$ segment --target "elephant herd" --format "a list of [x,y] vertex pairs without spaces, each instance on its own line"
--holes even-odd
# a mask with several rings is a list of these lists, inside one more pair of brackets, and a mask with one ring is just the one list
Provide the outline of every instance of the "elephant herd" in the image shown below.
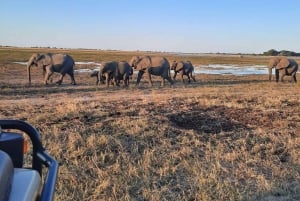
[[[172,86],[178,73],[180,74],[182,82],[184,82],[183,76],[187,76],[189,84],[191,79],[196,83],[193,64],[189,61],[174,61],[170,64],[168,60],[164,57],[158,56],[133,56],[129,62],[123,61],[112,61],[103,63],[98,71],[92,72],[91,77],[96,77],[97,79],[96,84],[105,83],[107,87],[111,83],[119,87],[121,80],[124,86],[128,86],[130,77],[135,69],[138,73],[136,83],[138,86],[144,74],[148,78],[149,86],[153,86],[151,75],[162,77],[161,85],[164,86],[166,79]],[[31,77],[30,70],[31,66],[36,66],[43,69],[44,83],[47,85],[51,77],[54,72],[60,73],[60,78],[56,83],[60,85],[63,81],[65,74],[69,75],[71,79],[71,84],[76,85],[74,74],[74,70],[75,64],[74,60],[70,55],[64,54],[42,53],[44,54],[33,54],[27,64],[27,68],[29,84],[31,84]],[[295,60],[284,57],[272,57],[268,65],[269,73],[269,80],[271,80],[272,74],[272,69],[275,68],[276,83],[280,80],[283,81],[283,76],[292,76],[294,82],[297,82],[296,75],[299,66]],[[175,71],[172,80],[171,76],[171,70]]]
[[[194,67],[190,61],[173,61],[171,67],[169,62],[166,58],[158,56],[134,56],[129,62],[123,61],[110,61],[102,63],[99,71],[92,72],[90,76],[97,78],[96,84],[105,83],[107,87],[111,83],[119,87],[121,80],[125,86],[128,86],[130,77],[135,69],[138,72],[136,84],[139,84],[144,74],[148,79],[149,85],[153,87],[151,76],[153,75],[162,77],[161,85],[164,86],[166,79],[172,86],[174,82],[171,77],[171,69],[175,72],[173,79],[175,80],[177,73],[180,73],[182,82],[184,82],[183,76],[188,76],[188,82],[190,82],[191,78],[195,81],[194,72]],[[30,70],[32,66],[43,68],[44,83],[47,85],[51,77],[54,72],[60,73],[60,79],[56,83],[60,85],[62,82],[65,75],[68,74],[72,80],[71,84],[76,84],[74,77],[74,69],[75,63],[73,58],[69,55],[59,54],[46,53],[42,54],[33,54],[27,64],[27,68],[29,84],[31,84],[31,79]]]

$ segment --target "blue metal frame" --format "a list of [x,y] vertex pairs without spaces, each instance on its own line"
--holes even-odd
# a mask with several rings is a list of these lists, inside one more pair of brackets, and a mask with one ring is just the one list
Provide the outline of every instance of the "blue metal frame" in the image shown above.
[[45,149],[42,145],[41,138],[39,132],[33,127],[27,123],[23,121],[17,120],[0,120],[0,125],[2,129],[16,129],[22,131],[28,135],[31,140],[33,148],[32,169],[37,170],[42,178],[42,172],[43,164],[48,170],[47,174],[45,177],[41,195],[39,201],[52,201],[54,197],[55,187],[56,182],[58,173],[58,162],[51,156],[47,153]]

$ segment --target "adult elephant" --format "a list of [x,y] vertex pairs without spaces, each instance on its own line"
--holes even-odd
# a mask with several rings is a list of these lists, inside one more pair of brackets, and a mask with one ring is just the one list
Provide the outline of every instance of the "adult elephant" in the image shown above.
[[149,86],[153,86],[152,80],[151,79],[151,75],[160,76],[162,77],[162,81],[161,84],[163,87],[165,83],[165,79],[167,79],[172,86],[173,82],[170,75],[170,65],[167,59],[163,57],[157,56],[133,56],[129,63],[134,69],[139,70],[136,84],[138,85],[139,84],[141,79],[142,79],[143,74],[146,74],[148,76]]
[[191,80],[191,77],[195,83],[196,81],[194,75],[193,76],[194,71],[194,67],[190,61],[173,61],[172,65],[171,66],[171,70],[174,70],[174,73],[173,80],[175,80],[177,73],[180,73],[182,81],[184,84],[184,80],[183,76],[185,75],[189,78],[188,79],[189,84]]
[[43,70],[44,81],[46,85],[47,85],[50,78],[54,72],[60,73],[61,75],[58,81],[57,80],[57,84],[61,84],[66,73],[67,74],[71,77],[71,84],[75,85],[76,83],[74,77],[74,69],[75,63],[72,57],[66,54],[57,54],[47,53],[43,53],[41,54],[33,54],[29,60],[27,66],[29,84],[31,84],[31,77],[30,70],[31,66],[36,66],[42,68]]
[[272,68],[275,68],[275,72],[276,82],[280,81],[278,80],[280,79],[283,83],[283,77],[286,76],[292,76],[294,82],[297,82],[296,75],[298,70],[298,66],[297,62],[293,59],[289,59],[286,57],[281,56],[279,57],[275,57],[271,59],[270,60],[268,65],[269,73],[269,80],[271,80],[272,74]]
[[[106,62],[102,64],[100,68],[98,73],[97,80],[96,84],[100,84],[100,82],[104,82],[104,78],[107,88],[109,85],[110,81],[113,81],[114,84],[118,86],[121,80],[123,81],[125,87],[129,86],[129,79],[132,74],[133,74],[133,70],[131,66],[127,63],[129,62],[121,61],[120,62],[114,61],[109,61],[111,62]],[[94,72],[90,75],[92,76],[95,74]]]

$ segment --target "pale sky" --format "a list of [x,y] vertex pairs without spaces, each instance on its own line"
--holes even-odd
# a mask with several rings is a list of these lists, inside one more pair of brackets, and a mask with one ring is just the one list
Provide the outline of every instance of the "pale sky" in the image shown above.
[[0,45],[4,45],[24,47],[34,47],[83,48],[125,50],[165,51],[170,52],[203,53],[261,53],[270,49],[295,51],[300,53],[300,0],[206,0],[85,0],[0,0]]

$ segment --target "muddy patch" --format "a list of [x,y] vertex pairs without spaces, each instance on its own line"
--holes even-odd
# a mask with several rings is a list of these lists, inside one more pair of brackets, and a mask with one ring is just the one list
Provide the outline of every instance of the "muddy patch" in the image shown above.
[[[169,120],[174,123],[177,127],[185,129],[192,129],[198,132],[203,132],[209,134],[215,134],[219,133],[223,131],[228,132],[241,129],[251,129],[248,126],[234,119],[228,117],[223,113],[226,111],[217,111],[221,108],[208,108],[206,109],[199,109],[191,111],[184,112],[173,114],[168,116]],[[229,110],[228,107],[226,110]]]
[[214,107],[202,108],[193,108],[192,110],[178,113],[172,114],[168,116],[169,120],[173,123],[178,127],[184,129],[192,129],[198,132],[203,132],[209,134],[217,134],[221,132],[228,132],[240,130],[251,130],[257,128],[257,127],[272,128],[275,126],[277,121],[287,118],[285,114],[281,112],[269,112],[260,110],[256,110],[248,108],[239,109],[222,106],[212,106]]

